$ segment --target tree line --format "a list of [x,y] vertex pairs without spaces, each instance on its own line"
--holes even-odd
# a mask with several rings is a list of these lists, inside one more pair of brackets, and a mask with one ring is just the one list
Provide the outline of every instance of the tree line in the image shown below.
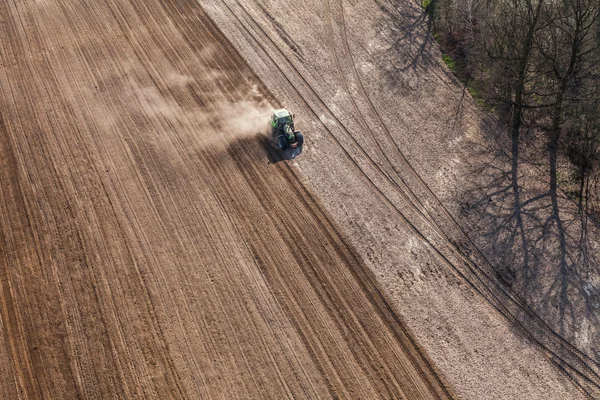
[[[515,208],[520,207],[519,163],[524,142],[549,173],[549,194],[552,198],[553,217],[560,221],[557,192],[561,190],[576,199],[583,224],[587,224],[589,216],[600,215],[600,0],[427,0],[422,4],[433,20],[435,35],[442,49],[446,63],[464,83],[478,103],[496,114],[511,142],[512,164],[511,180]],[[523,224],[516,209],[516,227]]]

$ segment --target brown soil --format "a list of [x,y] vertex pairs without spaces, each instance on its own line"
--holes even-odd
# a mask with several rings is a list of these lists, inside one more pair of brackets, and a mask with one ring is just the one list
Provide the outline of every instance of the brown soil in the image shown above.
[[494,251],[493,240],[469,228],[484,220],[467,220],[457,200],[477,179],[478,164],[488,162],[478,152],[486,146],[484,122],[468,93],[443,65],[439,51],[432,40],[429,21],[419,2],[392,0],[351,1],[341,0],[291,2],[280,0],[205,0],[203,6],[274,94],[298,115],[307,138],[307,147],[296,163],[306,181],[358,251],[388,301],[446,377],[459,397],[473,399],[575,399],[600,396],[600,366],[551,329],[515,291],[503,284],[489,260]]
[[144,398],[299,398],[414,399],[449,398],[451,394],[375,285],[372,278],[289,162],[280,162],[269,141],[246,126],[249,117],[260,117],[278,103],[194,0],[151,0],[66,2],[57,0],[0,1],[0,263],[0,399]]

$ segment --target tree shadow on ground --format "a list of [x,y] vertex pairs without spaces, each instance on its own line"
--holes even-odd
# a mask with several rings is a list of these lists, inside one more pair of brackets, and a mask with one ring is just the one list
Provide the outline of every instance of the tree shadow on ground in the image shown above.
[[576,203],[559,190],[550,190],[548,172],[524,162],[517,173],[519,177],[520,202],[516,205],[511,176],[512,172],[511,157],[505,150],[506,146],[491,138],[498,133],[490,133],[484,145],[474,142],[465,145],[473,149],[471,159],[473,163],[466,181],[471,184],[456,196],[463,216],[472,228],[472,237],[494,266],[498,278],[517,293],[557,332],[600,362],[599,348],[600,336],[598,328],[600,321],[600,261],[597,249],[598,230],[582,216]]
[[[600,230],[587,224],[587,220],[580,215],[577,204],[559,190],[550,190],[548,167],[539,167],[549,163],[543,149],[521,151],[523,160],[517,172],[519,186],[516,197],[512,177],[511,145],[505,129],[489,122],[494,116],[479,115],[482,135],[470,142],[461,134],[461,148],[459,158],[469,164],[459,182],[468,184],[455,189],[455,198],[448,201],[460,205],[460,215],[455,215],[458,222],[490,263],[499,291],[508,293],[507,298],[518,295],[518,310],[511,315],[507,314],[516,333],[529,343],[535,342],[547,351],[550,358],[567,371],[574,371],[564,366],[580,368],[584,375],[598,377],[598,364],[592,362],[571,347],[570,343],[594,360],[600,363],[600,264],[597,241]],[[439,68],[441,57],[438,47],[433,45],[433,23],[421,4],[412,3],[408,6],[398,0],[382,1],[378,2],[385,15],[379,26],[390,39],[380,60],[391,88],[404,95],[409,92],[405,89],[423,73],[446,74],[441,81],[459,93],[458,106],[452,127],[444,132],[454,138],[456,130],[467,129],[462,117],[479,113],[469,101],[467,89],[447,68]],[[461,249],[468,255],[471,246],[461,245]],[[524,160],[535,154],[542,154],[540,159]],[[522,143],[522,148],[535,147],[530,143]],[[441,141],[448,143],[450,137],[442,137]],[[595,365],[592,370],[586,370],[588,364]],[[565,339],[556,340],[555,332]]]
[[429,61],[428,50],[428,45],[433,42],[433,21],[432,12],[435,5],[435,0],[426,2],[429,6],[425,8],[419,2],[415,1],[407,7],[406,2],[398,0],[382,1],[377,0],[378,5],[385,17],[379,29],[385,30],[389,48],[386,53],[388,61],[392,61],[395,69],[400,72],[405,72],[411,69],[416,70],[418,65],[424,61]]
[[400,95],[404,94],[407,89],[413,91],[418,95],[422,74],[426,71],[436,75],[445,83],[450,82],[459,83],[459,81],[449,69],[439,68],[442,58],[439,48],[435,44],[433,11],[430,7],[435,7],[437,0],[426,1],[412,0],[407,4],[404,0],[376,0],[383,17],[377,24],[381,48],[371,55],[379,67],[384,73],[383,77],[388,88]]

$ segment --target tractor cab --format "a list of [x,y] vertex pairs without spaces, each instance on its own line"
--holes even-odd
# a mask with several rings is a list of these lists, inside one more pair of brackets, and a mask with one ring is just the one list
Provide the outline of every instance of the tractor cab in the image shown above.
[[284,125],[289,125],[293,130],[293,114],[289,113],[289,111],[285,109],[281,109],[279,110],[275,110],[271,118],[271,124],[274,129],[283,129]]

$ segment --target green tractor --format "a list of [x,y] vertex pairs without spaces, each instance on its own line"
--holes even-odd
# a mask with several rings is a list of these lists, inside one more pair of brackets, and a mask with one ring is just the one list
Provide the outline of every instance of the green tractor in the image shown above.
[[271,119],[272,136],[277,139],[277,143],[280,149],[284,151],[290,148],[302,147],[304,140],[302,133],[294,128],[293,114],[285,109],[280,109],[273,112]]

